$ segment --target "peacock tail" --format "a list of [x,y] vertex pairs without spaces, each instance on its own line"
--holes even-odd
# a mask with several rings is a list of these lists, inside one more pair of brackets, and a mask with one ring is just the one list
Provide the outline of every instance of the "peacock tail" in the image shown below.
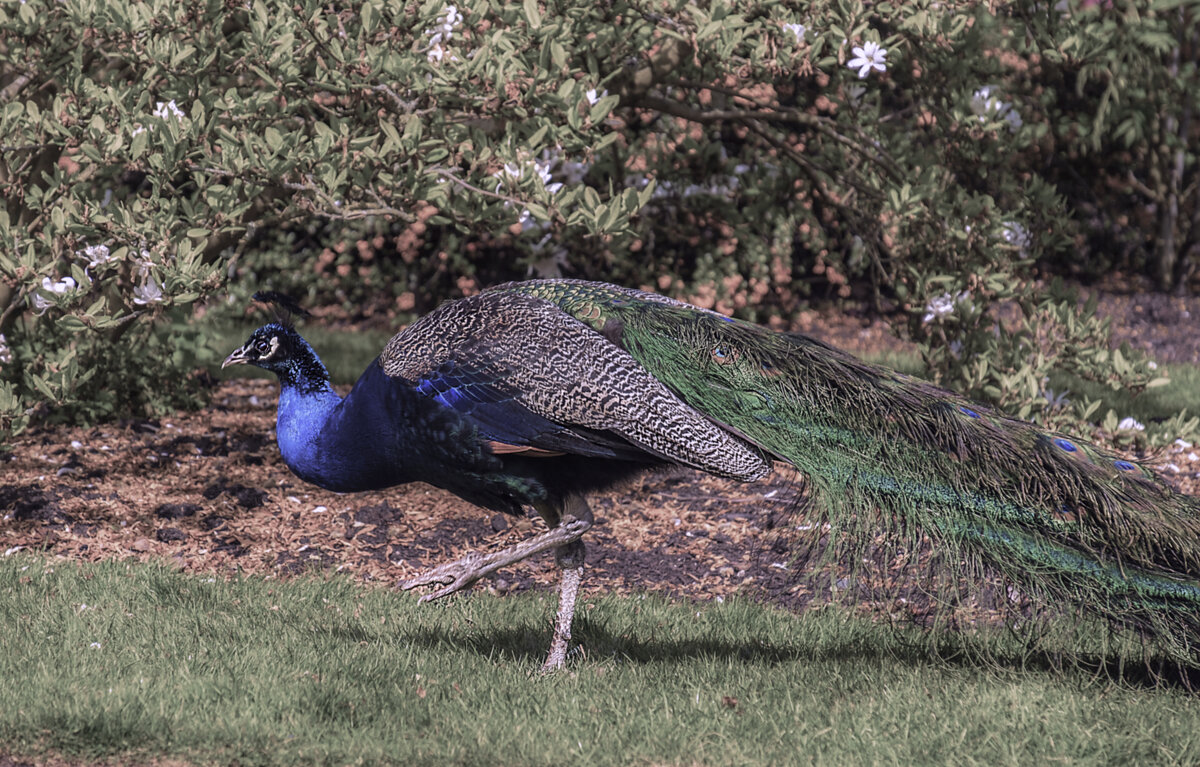
[[767,460],[782,460],[806,474],[815,488],[821,512],[835,533],[865,547],[883,524],[928,535],[947,561],[981,561],[1050,604],[1062,601],[1153,636],[1194,665],[1200,636],[1200,499],[1177,493],[1147,468],[1080,441],[995,412],[928,383],[862,361],[804,335],[776,332],[656,295],[599,283],[555,280],[508,284],[491,290],[546,300],[620,348],[682,401]]
[[779,333],[657,295],[598,283],[556,280],[513,283],[443,305],[396,335],[343,399],[311,346],[285,321],[260,326],[222,365],[252,364],[274,372],[281,382],[275,434],[286,465],[303,480],[339,492],[367,491],[423,480],[488,509],[517,514],[531,507],[546,521],[547,531],[509,549],[440,565],[404,583],[406,588],[441,585],[429,598],[444,597],[513,562],[553,548],[560,570],[559,613],[544,670],[563,667],[586,553],[581,537],[594,523],[585,495],[663,465],[682,465],[738,480],[758,480],[783,461],[808,476],[816,501],[812,529],[829,530],[827,556],[859,562],[932,549],[933,557],[915,556],[943,586],[963,583],[981,593],[987,587],[969,582],[982,568],[999,573],[1044,606],[1091,614],[1135,631],[1178,661],[1200,668],[1200,500],[1176,493],[1150,470],[1091,445],[994,412],[930,384],[864,362],[801,334]]

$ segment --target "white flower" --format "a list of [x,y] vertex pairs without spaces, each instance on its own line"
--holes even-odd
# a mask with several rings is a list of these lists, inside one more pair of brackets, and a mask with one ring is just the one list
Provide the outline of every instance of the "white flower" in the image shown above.
[[552,169],[559,161],[558,153],[547,150],[542,152],[542,161],[534,160],[534,169],[547,192],[553,195],[562,188],[563,184],[556,182],[552,182]]
[[137,273],[139,277],[145,278],[148,276],[150,269],[154,264],[149,251],[143,248],[139,255],[132,257],[131,261],[137,268]]
[[1118,430],[1144,431],[1146,426],[1131,417],[1127,417],[1118,422]]
[[933,298],[927,306],[922,322],[925,324],[952,313],[957,305],[969,303],[971,298],[969,291],[962,291],[957,296],[953,296],[948,292]]
[[101,649],[102,645],[98,642],[93,642],[89,644],[90,649]]
[[13,355],[11,349],[7,344],[7,340],[4,334],[0,333],[0,363],[11,363],[13,359]]
[[137,125],[131,132],[130,137],[133,138],[144,132],[146,132],[147,128],[141,125]]
[[430,36],[427,58],[430,62],[441,62],[447,55],[446,45],[453,37],[454,30],[461,25],[463,18],[454,5],[447,5],[438,16],[438,26],[434,29],[427,29],[425,33]]
[[1001,119],[1008,123],[1010,132],[1016,132],[1023,124],[1023,120],[1011,103],[1002,101],[995,95],[998,89],[994,86],[988,85],[978,89],[973,93],[970,104],[971,111],[983,122],[995,119]]
[[523,209],[518,218],[518,223],[520,224],[522,233],[533,228],[538,228],[539,224],[528,209]]
[[162,285],[151,277],[147,276],[142,284],[134,288],[134,296],[133,300],[135,304],[144,305],[163,302]]
[[500,173],[502,173],[510,178],[514,180],[520,180],[524,173],[523,167],[515,163],[507,163],[504,164]]
[[[544,150],[540,159],[532,161],[532,170],[549,194],[556,194],[565,184],[553,181],[553,173],[555,166],[561,164],[563,172],[567,177],[569,183],[577,183],[586,173],[589,166],[584,163],[570,163],[562,161],[557,150]],[[500,180],[495,191],[500,191],[507,181],[520,181],[530,168],[530,164],[505,163],[500,170],[493,173],[492,177]]]
[[803,24],[797,23],[785,23],[783,26],[784,31],[792,33],[795,36],[797,43],[803,42],[806,32],[806,28]]
[[58,295],[62,295],[74,291],[77,287],[76,281],[71,277],[67,276],[56,282],[52,282],[49,277],[43,278],[42,284],[42,288],[47,291]]
[[104,245],[86,246],[82,251],[76,251],[76,256],[81,256],[88,259],[88,268],[93,268],[108,261],[110,257],[110,252],[108,247]]
[[175,99],[168,102],[156,102],[156,107],[152,114],[156,117],[165,120],[169,117],[173,117],[181,122],[187,115],[177,106]]
[[1001,224],[1001,237],[1009,244],[1017,248],[1022,257],[1028,255],[1028,249],[1031,243],[1031,238],[1026,228],[1018,222],[1012,221],[1008,221]]
[[856,46],[851,49],[855,57],[847,62],[847,67],[858,70],[858,75],[860,79],[866,78],[872,69],[876,69],[881,72],[886,72],[886,64],[885,60],[887,51],[881,48],[878,43],[869,41],[860,47]]
[[590,89],[585,92],[585,97],[590,105],[595,105],[603,98],[609,95],[608,91],[605,89],[598,93],[596,89]]
[[1151,360],[1147,364],[1148,369],[1153,370],[1157,370],[1158,366],[1156,361]]
[[923,323],[927,323],[935,319],[951,313],[954,308],[954,304],[952,296],[947,292],[931,300],[926,309],[926,313],[923,319]]

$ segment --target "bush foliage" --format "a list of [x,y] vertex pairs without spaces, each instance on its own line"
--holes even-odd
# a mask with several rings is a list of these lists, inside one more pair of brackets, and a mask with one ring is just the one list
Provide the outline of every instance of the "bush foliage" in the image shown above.
[[[786,314],[815,289],[901,305],[936,377],[1036,418],[1063,403],[1045,391],[1045,376],[1055,364],[1123,386],[1151,383],[1143,362],[1109,355],[1107,331],[1069,298],[1044,293],[1030,267],[1075,259],[1089,239],[1114,234],[1126,252],[1088,251],[1093,264],[1140,256],[1166,286],[1183,284],[1197,260],[1196,106],[1196,2],[808,2],[695,3],[682,0],[441,4],[374,0],[342,8],[313,0],[175,3],[164,0],[25,0],[0,6],[0,182],[6,202],[0,216],[0,430],[11,433],[35,418],[92,419],[195,402],[204,380],[193,372],[209,352],[184,323],[198,305],[210,311],[265,284],[387,315],[424,311],[438,300],[505,279],[565,274],[645,286],[759,320]],[[1020,308],[1017,332],[997,334],[995,307],[1007,301]],[[1080,353],[1036,355],[1037,341],[1068,336]]]

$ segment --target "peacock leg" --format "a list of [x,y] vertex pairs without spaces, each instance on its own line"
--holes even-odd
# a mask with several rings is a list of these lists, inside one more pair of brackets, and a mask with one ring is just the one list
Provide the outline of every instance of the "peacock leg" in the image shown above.
[[[586,547],[582,540],[577,539],[557,548],[555,553],[556,564],[560,570],[559,603],[555,621],[553,637],[548,655],[541,669],[543,673],[556,671],[564,667],[571,634],[574,612],[585,563]],[[575,519],[586,520],[590,526],[594,517],[582,496],[572,495],[567,497],[563,505],[563,519]],[[550,508],[537,508],[549,525],[558,522],[558,510]]]
[[559,524],[532,538],[507,549],[485,555],[473,551],[458,560],[438,566],[398,584],[401,589],[408,590],[419,586],[448,584],[442,588],[421,597],[419,602],[426,602],[444,597],[463,589],[480,579],[498,570],[546,550],[566,547],[577,541],[593,525],[590,511],[585,518],[564,516]]

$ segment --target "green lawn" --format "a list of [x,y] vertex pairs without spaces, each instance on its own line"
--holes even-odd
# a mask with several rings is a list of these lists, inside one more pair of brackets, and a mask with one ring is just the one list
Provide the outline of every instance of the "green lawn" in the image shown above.
[[827,610],[798,616],[737,601],[699,606],[645,598],[586,599],[576,633],[586,649],[564,673],[545,678],[535,673],[549,639],[550,594],[497,598],[482,594],[419,607],[413,597],[340,579],[305,578],[288,581],[184,575],[165,567],[114,562],[82,566],[22,552],[0,562],[0,752],[27,757],[50,753],[73,759],[175,759],[197,764],[602,765],[955,764],[1200,764],[1200,698],[1177,689],[1151,689],[1096,680],[1083,671],[1022,670],[939,661],[901,632]]

